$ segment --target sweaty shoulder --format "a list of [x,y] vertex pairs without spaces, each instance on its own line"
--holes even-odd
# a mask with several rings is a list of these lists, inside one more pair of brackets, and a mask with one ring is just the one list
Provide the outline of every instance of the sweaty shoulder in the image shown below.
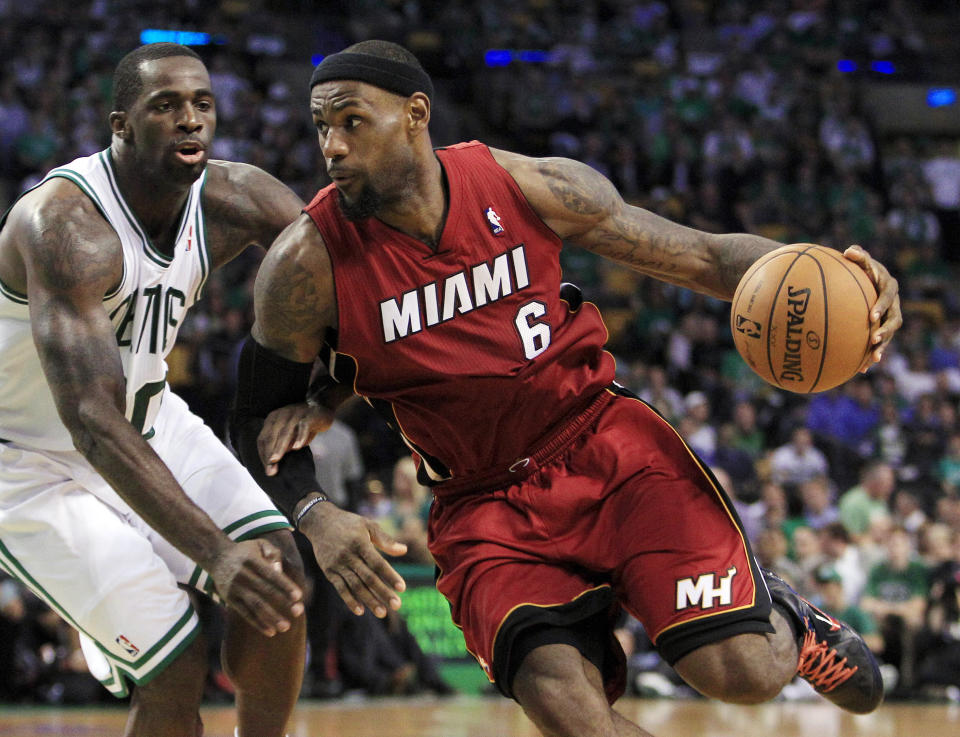
[[0,281],[16,292],[29,294],[28,281],[66,291],[76,290],[104,294],[120,282],[123,272],[122,248],[116,233],[91,199],[78,186],[68,179],[55,177],[22,196],[9,211],[0,234]]
[[496,161],[511,175],[534,210],[555,233],[562,238],[574,237],[585,232],[607,217],[618,212],[625,205],[611,182],[590,166],[571,159],[556,157],[535,158],[491,147],[490,151]]
[[303,214],[285,229],[271,246],[258,271],[255,287],[255,304],[256,322],[253,336],[263,345],[290,359],[305,362],[313,360],[319,351],[327,328],[336,326],[337,315],[331,263],[321,234],[308,215]]
[[204,215],[215,266],[225,263],[252,244],[267,248],[285,227],[295,220],[304,204],[290,188],[260,168],[243,163],[213,160],[208,163],[203,199]]

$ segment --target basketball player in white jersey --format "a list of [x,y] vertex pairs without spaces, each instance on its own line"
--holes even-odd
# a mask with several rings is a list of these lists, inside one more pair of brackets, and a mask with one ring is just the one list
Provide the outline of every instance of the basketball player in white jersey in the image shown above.
[[[202,733],[199,711],[205,672],[205,647],[186,586],[216,595],[228,605],[223,666],[235,684],[241,737],[281,737],[299,691],[305,648],[301,565],[288,522],[229,451],[165,384],[166,359],[189,307],[200,297],[208,275],[252,244],[267,246],[303,207],[298,197],[273,177],[252,166],[207,159],[217,117],[207,69],[193,50],[174,44],[150,44],[128,54],[115,70],[111,148],[54,170],[12,206],[0,225],[0,568],[24,582],[81,633],[90,670],[120,697],[134,687],[126,734],[177,737]],[[402,582],[373,547],[400,554],[404,549],[357,516],[343,512],[328,541],[360,602],[381,615],[400,602],[381,578],[402,589]]]

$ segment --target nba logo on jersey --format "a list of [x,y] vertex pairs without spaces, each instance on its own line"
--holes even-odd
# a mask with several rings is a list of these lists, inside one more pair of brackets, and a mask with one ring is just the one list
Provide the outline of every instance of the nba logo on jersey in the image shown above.
[[504,234],[504,229],[501,223],[500,216],[494,211],[492,207],[488,207],[484,212],[487,221],[493,235],[500,236]]
[[119,645],[130,655],[134,656],[139,655],[140,651],[138,647],[133,644],[128,638],[121,634],[117,636],[115,641]]

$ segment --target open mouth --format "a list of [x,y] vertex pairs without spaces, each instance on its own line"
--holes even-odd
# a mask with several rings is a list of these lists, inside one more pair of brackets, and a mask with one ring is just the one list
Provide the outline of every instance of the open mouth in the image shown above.
[[204,152],[204,147],[198,143],[194,142],[185,142],[180,144],[176,148],[176,156],[183,162],[191,165],[199,163],[203,160]]

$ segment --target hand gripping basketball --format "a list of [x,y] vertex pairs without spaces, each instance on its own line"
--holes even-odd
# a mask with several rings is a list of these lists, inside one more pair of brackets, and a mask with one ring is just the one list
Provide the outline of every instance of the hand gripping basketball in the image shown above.
[[777,249],[758,259],[743,276],[735,292],[731,309],[731,328],[736,349],[754,372],[773,385],[796,393],[811,393],[825,391],[846,382],[859,371],[871,347],[870,335],[871,327],[870,311],[877,299],[876,289],[864,269],[835,250],[812,244],[791,244]]

